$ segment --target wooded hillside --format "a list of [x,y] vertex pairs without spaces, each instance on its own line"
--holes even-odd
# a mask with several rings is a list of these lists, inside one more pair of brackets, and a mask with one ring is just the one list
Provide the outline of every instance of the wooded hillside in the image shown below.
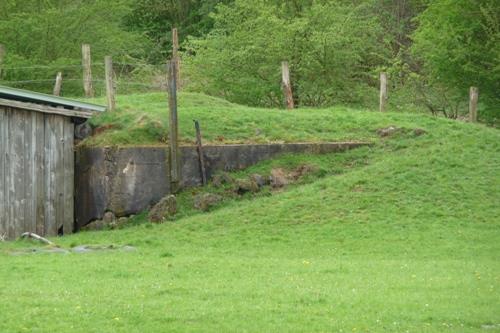
[[[183,76],[183,89],[220,96],[234,102],[258,106],[281,106],[280,63],[288,60],[295,106],[327,106],[338,104],[374,106],[378,97],[378,78],[381,71],[388,72],[390,97],[389,108],[395,110],[430,112],[452,118],[466,114],[469,86],[477,86],[480,92],[479,119],[486,122],[497,124],[500,112],[500,8],[496,0],[366,0],[362,1],[344,0],[301,1],[293,0],[179,0],[175,1],[159,0],[31,0],[21,1],[8,0],[0,2],[0,42],[4,49],[0,84],[50,92],[55,73],[63,68],[66,85],[63,94],[80,95],[81,87],[71,83],[81,77],[81,43],[91,44],[94,63],[99,64],[105,55],[112,55],[120,72],[134,77],[134,82],[157,82],[161,67],[171,55],[171,28],[178,27]],[[103,75],[103,69],[96,65],[95,76]]]

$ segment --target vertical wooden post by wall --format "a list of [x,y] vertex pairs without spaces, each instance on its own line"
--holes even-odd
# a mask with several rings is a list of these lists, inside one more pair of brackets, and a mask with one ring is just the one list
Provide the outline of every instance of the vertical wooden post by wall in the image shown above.
[[58,72],[56,76],[56,78],[54,87],[53,91],[53,95],[58,96],[60,96],[62,84],[62,72]]
[[178,53],[179,46],[178,33],[177,28],[173,28],[172,31],[172,58],[176,63],[176,80],[178,88],[179,88],[180,82],[180,59]]
[[85,94],[85,97],[94,97],[94,92],[92,84],[91,61],[90,45],[86,44],[82,44],[82,55],[83,77],[83,82]]
[[294,107],[293,95],[291,86],[289,70],[288,62],[283,60],[282,65],[282,87],[285,100],[287,109],[293,109]]
[[470,122],[477,122],[477,116],[478,96],[478,88],[476,87],[470,87],[469,96],[469,118]]
[[116,105],[115,96],[115,90],[113,74],[113,66],[112,57],[110,56],[106,56],[105,59],[105,75],[106,87],[107,107],[109,111],[111,111],[115,110]]
[[168,62],[168,84],[169,94],[168,92],[169,100],[169,163],[170,179],[171,193],[176,193],[180,187],[180,181],[181,175],[178,145],[178,127],[177,106],[177,102],[176,61],[173,59]]
[[197,147],[200,166],[200,170],[202,181],[202,185],[206,185],[207,183],[207,179],[205,165],[203,152],[202,139],[200,127],[198,120],[194,120],[196,135],[196,141]]
[[386,111],[386,105],[388,97],[387,92],[387,75],[385,72],[381,72],[380,75],[380,96],[379,107],[379,111],[382,112]]
[[5,50],[5,46],[2,44],[0,44],[0,79],[2,79],[4,73],[3,72],[3,64],[5,56],[6,51]]

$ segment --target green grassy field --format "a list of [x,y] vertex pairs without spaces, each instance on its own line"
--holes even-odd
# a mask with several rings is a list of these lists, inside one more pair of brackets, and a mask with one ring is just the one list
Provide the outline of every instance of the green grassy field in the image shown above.
[[[263,140],[301,140],[370,139],[376,145],[336,155],[284,157],[263,163],[235,175],[240,178],[252,172],[266,173],[273,167],[291,167],[303,163],[315,165],[319,170],[306,179],[281,191],[230,200],[208,213],[196,213],[186,208],[175,221],[157,225],[148,223],[141,213],[127,229],[84,233],[52,239],[65,249],[83,244],[133,245],[136,251],[107,251],[83,254],[31,254],[15,256],[11,253],[38,245],[24,241],[0,243],[0,332],[401,332],[500,332],[500,132],[493,128],[412,114],[381,113],[344,109],[282,111],[247,109],[197,95],[183,95],[181,130],[186,142],[192,139],[190,119],[199,118],[209,141],[215,141],[219,128],[227,141],[259,141],[254,128],[261,128]],[[129,109],[94,120],[100,126],[114,121],[124,127],[93,137],[92,144],[129,144],[134,141],[122,140],[128,126],[130,135],[138,135],[146,129],[130,130],[138,123],[116,119],[138,117]],[[152,110],[150,122],[163,118],[160,95],[148,95],[122,98],[123,103],[142,105],[143,110]],[[411,131],[380,140],[374,130],[388,125],[425,129],[427,134],[415,136]],[[180,194],[181,202],[186,203],[194,190]],[[138,143],[154,144],[157,137],[153,135]]]
[[[341,140],[371,140],[377,137],[375,129],[397,122],[402,126],[412,126],[413,120],[422,118],[416,115],[403,117],[398,114],[388,114],[382,117],[375,113],[360,109],[356,110],[343,107],[337,107],[326,109],[298,109],[291,111],[275,109],[258,109],[236,105],[220,99],[194,93],[180,93],[179,98],[179,124],[180,140],[182,144],[191,144],[195,143],[194,119],[200,121],[204,143],[243,143],[336,141]],[[97,134],[82,143],[91,146],[100,145],[153,145],[164,144],[168,138],[168,106],[166,94],[159,93],[141,95],[119,96],[118,103],[119,109],[115,112],[107,112],[91,120]],[[105,104],[104,98],[92,100],[97,103]]]

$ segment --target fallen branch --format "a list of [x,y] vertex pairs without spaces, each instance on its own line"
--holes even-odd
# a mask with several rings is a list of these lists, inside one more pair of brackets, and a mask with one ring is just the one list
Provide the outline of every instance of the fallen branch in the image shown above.
[[28,232],[26,232],[21,235],[21,238],[31,238],[42,242],[49,245],[55,245],[55,243],[54,243],[49,240],[34,233]]

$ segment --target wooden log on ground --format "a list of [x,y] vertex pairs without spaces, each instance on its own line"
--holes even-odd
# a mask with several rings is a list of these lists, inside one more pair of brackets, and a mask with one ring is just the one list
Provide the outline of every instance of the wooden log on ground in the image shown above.
[[55,245],[55,243],[54,243],[49,240],[34,233],[30,232],[26,232],[21,235],[21,238],[29,238],[37,240],[44,243],[48,245]]

